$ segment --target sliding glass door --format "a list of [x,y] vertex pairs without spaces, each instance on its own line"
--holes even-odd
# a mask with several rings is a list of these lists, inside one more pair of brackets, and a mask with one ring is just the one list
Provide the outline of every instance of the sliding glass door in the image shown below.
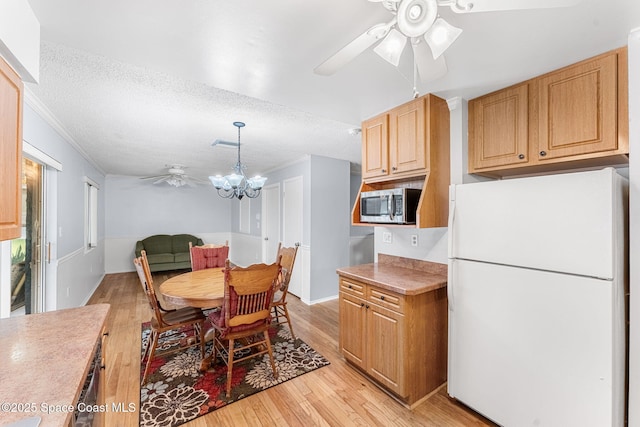
[[23,188],[22,213],[22,234],[20,238],[12,240],[11,245],[11,316],[41,312],[45,310],[44,291],[44,279],[43,260],[45,256],[44,233],[43,225],[44,221],[44,171],[45,167],[41,164],[25,157],[23,161],[23,173],[22,184]]

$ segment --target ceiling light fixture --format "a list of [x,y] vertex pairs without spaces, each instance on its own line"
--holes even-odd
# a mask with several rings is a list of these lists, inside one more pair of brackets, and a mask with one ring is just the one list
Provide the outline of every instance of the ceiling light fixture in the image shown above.
[[[463,31],[451,25],[437,14],[438,6],[437,0],[402,0],[388,4],[397,15],[395,19],[387,25],[390,27],[386,36],[374,49],[377,54],[397,68],[408,39],[412,39],[412,46],[416,46],[421,37],[425,40],[430,48],[434,60],[439,58],[453,43]],[[414,59],[415,65],[425,62],[416,53],[414,48]],[[423,73],[430,67],[423,66],[419,67]]]
[[391,29],[383,41],[377,45],[374,49],[376,53],[388,62],[397,67],[402,53],[405,47],[407,40],[400,32],[395,29]]
[[233,168],[233,173],[225,176],[218,175],[209,177],[212,183],[217,190],[219,196],[226,198],[231,198],[235,197],[240,200],[245,196],[251,198],[259,197],[262,188],[267,179],[258,175],[252,178],[246,178],[244,172],[245,166],[241,163],[240,154],[240,129],[246,125],[242,122],[235,122],[232,124],[238,128],[238,158],[237,162]]
[[431,49],[433,57],[435,60],[449,48],[462,32],[462,29],[453,26],[443,19],[441,18],[437,18],[429,30],[425,33],[424,38]]

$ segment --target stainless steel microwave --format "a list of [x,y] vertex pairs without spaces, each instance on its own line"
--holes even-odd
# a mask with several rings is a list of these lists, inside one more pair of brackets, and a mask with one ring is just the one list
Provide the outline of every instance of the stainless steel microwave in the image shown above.
[[362,192],[360,202],[360,222],[396,224],[416,224],[416,212],[418,204],[420,198],[421,190],[409,188],[394,188],[374,191]]

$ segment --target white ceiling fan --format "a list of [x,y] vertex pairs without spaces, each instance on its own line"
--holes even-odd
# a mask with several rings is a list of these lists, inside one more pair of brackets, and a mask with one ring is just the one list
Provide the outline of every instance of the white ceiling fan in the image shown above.
[[535,9],[574,6],[582,0],[368,0],[372,2],[379,2],[395,16],[388,22],[374,25],[313,70],[318,75],[331,75],[367,49],[378,43],[373,49],[378,55],[397,67],[402,53],[409,40],[413,51],[415,69],[423,82],[434,80],[445,74],[447,69],[443,54],[456,40],[463,30],[452,25],[439,16],[437,7],[450,7],[455,13],[470,13],[527,9]]
[[174,165],[165,165],[168,169],[166,174],[152,176],[142,177],[139,179],[148,180],[154,180],[152,184],[159,184],[165,182],[170,185],[176,187],[187,185],[194,188],[196,185],[205,183],[207,182],[187,175],[185,171],[185,166],[176,164]]

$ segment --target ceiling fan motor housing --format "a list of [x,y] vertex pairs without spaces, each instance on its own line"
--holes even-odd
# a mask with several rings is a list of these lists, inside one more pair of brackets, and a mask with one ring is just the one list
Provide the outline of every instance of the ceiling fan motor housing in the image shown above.
[[433,24],[437,16],[437,0],[403,0],[398,7],[397,14],[397,25],[399,30],[407,37],[418,37],[426,33]]

